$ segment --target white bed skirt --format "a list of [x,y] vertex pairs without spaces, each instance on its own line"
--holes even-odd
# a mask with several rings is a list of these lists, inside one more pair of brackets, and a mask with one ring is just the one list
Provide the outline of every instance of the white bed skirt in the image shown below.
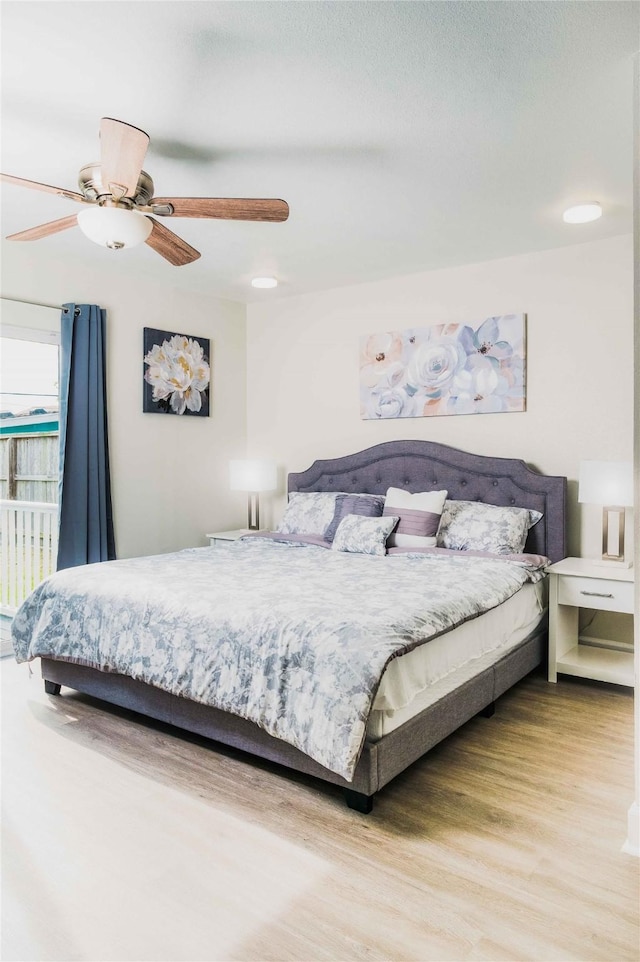
[[384,673],[367,725],[367,738],[371,741],[378,740],[444,696],[462,683],[496,662],[525,639],[543,618],[546,610],[547,579],[536,584],[526,584],[514,595],[503,604],[392,661]]

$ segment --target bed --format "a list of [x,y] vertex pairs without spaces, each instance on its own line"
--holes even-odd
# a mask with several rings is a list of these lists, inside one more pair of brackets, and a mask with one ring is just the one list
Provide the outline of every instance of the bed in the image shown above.
[[[519,460],[480,456],[430,441],[389,441],[345,457],[316,461],[308,470],[288,475],[289,499],[299,495],[338,495],[341,503],[351,494],[374,500],[392,488],[411,494],[446,491],[447,505],[477,504],[527,510],[535,519],[528,531],[523,554],[497,560],[481,552],[399,546],[367,560],[350,549],[328,551],[338,543],[318,545],[286,530],[273,538],[253,537],[228,546],[181,551],[162,562],[183,567],[194,585],[188,615],[176,614],[179,598],[172,599],[154,559],[136,559],[59,572],[37,589],[15,617],[14,644],[19,661],[40,657],[46,692],[55,696],[67,687],[343,787],[348,807],[370,813],[376,793],[423,754],[477,714],[491,715],[496,699],[536,667],[546,654],[543,566],[565,557],[566,478],[542,475]],[[248,636],[253,629],[256,606],[268,604],[271,578],[280,579],[279,600],[270,605],[271,631],[262,658],[264,664],[274,656],[274,637],[279,648],[270,674],[286,677],[291,705],[282,707],[282,692],[258,681],[254,656],[235,645],[213,674],[202,660],[209,657],[214,629],[201,627],[210,617],[222,648],[234,634],[229,606]],[[389,638],[379,628],[391,623],[376,587],[385,583],[396,608],[415,603],[417,583],[438,597],[463,590],[471,599],[461,615],[416,616],[413,610]],[[98,616],[82,602],[73,607],[55,596],[73,578],[107,585],[113,572],[113,595]],[[151,578],[163,618],[158,619],[145,595],[144,611],[134,623],[128,617],[138,599],[124,593],[118,601],[117,574],[122,585]],[[322,623],[322,638],[307,639],[284,594],[309,607],[313,623]],[[100,659],[71,649],[69,639],[87,633],[89,622],[102,650]],[[118,639],[133,635],[137,648],[135,669],[119,670]],[[223,568],[243,590],[242,603],[223,604]],[[317,686],[307,665],[327,649],[332,652],[320,670],[336,674]],[[228,701],[227,690],[242,683],[228,678],[228,657],[242,681],[243,706]],[[161,622],[167,639],[154,650],[147,626]],[[56,625],[57,641],[38,644],[38,632],[46,622]],[[336,641],[337,622],[354,647],[345,655]],[[220,603],[207,606],[206,584],[215,585]],[[358,611],[352,627],[340,612],[340,606]],[[503,579],[500,588],[487,587],[489,577]],[[362,524],[351,513],[341,524]],[[486,611],[472,607],[487,595]],[[111,623],[120,611],[120,636]],[[186,665],[184,651],[191,646],[194,655]],[[116,638],[111,650],[99,639]],[[276,574],[262,574],[267,562]],[[365,519],[369,526],[387,519]],[[163,657],[171,661],[171,671],[163,666]]]

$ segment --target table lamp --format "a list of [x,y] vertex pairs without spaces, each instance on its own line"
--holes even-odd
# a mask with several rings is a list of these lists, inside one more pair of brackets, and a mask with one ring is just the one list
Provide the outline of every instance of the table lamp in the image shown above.
[[633,505],[633,466],[631,462],[582,461],[580,465],[578,499],[580,503],[598,504],[603,506],[602,550],[602,560],[595,563],[604,564],[614,564],[625,567],[631,567],[631,562],[625,562],[625,508]]
[[248,530],[259,530],[259,493],[275,490],[277,486],[277,468],[274,462],[263,460],[234,460],[230,462],[230,490],[243,491],[248,492]]

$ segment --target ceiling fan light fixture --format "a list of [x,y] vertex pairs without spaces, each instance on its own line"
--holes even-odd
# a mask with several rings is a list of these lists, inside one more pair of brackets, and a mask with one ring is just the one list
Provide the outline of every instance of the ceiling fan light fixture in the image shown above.
[[[152,178],[142,169],[149,143],[149,136],[138,128],[114,118],[102,117],[100,124],[100,161],[83,166],[78,178],[79,193],[2,173],[0,179],[18,186],[44,191],[85,205],[86,209],[77,215],[72,215],[8,235],[10,241],[34,241],[77,226],[93,242],[112,249],[137,246],[144,242],[173,266],[179,267],[192,263],[201,256],[198,251],[158,220],[144,215],[151,213],[161,218],[182,217],[281,223],[289,217],[289,204],[279,198],[155,197]],[[268,286],[277,286],[275,279],[269,279]]]
[[599,219],[602,215],[602,208],[600,204],[596,202],[579,205],[571,207],[564,211],[563,216],[564,223],[577,224],[585,223]]
[[276,278],[271,276],[265,276],[261,277],[254,277],[251,282],[252,287],[262,289],[271,289],[278,286],[278,282]]
[[77,221],[81,230],[89,239],[98,244],[113,249],[119,249],[133,247],[145,242],[151,233],[153,226],[152,221],[142,213],[124,208],[92,206],[82,210],[77,216]]

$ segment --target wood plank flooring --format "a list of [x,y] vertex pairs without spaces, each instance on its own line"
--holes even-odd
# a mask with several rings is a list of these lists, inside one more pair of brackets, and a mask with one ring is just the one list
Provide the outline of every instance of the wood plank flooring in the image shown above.
[[132,722],[134,716],[64,690],[61,698],[45,696],[37,663],[33,674],[5,659],[0,664],[2,691],[2,959],[119,962],[123,960],[346,960],[440,962],[446,960],[568,960],[618,962],[640,959],[638,916],[639,860],[621,853],[632,794],[632,697],[629,691],[569,678],[550,686],[541,674],[532,675],[500,700],[494,718],[473,720],[379,793],[373,815],[363,816],[346,809],[339,790],[224,749],[212,750],[201,739],[178,737],[166,726]]

